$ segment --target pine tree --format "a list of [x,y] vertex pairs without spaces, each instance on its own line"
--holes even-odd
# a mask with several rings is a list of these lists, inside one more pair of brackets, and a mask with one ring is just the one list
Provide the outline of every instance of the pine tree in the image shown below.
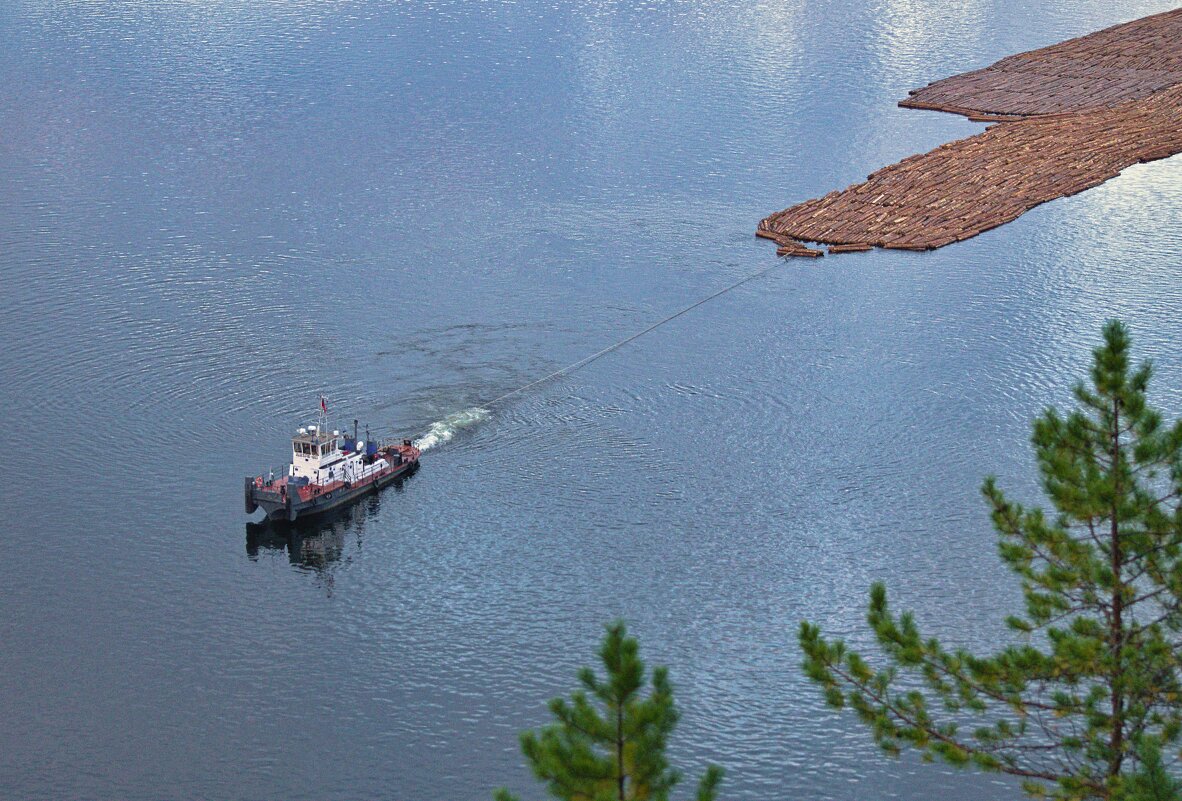
[[[600,680],[589,667],[579,671],[579,680],[584,689],[574,692],[569,700],[554,698],[548,706],[557,721],[536,733],[528,731],[521,734],[521,746],[535,776],[546,783],[550,796],[567,801],[665,801],[681,775],[669,766],[665,753],[668,738],[679,719],[666,667],[653,669],[651,692],[644,698],[645,666],[639,657],[637,640],[628,636],[623,622],[609,624],[599,654],[607,676]],[[721,767],[709,766],[699,783],[696,801],[714,801],[722,773]],[[506,789],[495,792],[496,801],[517,801]]]
[[852,707],[885,750],[895,754],[905,747],[956,765],[970,764],[1020,777],[1028,793],[1066,799],[1120,799],[1123,786],[1165,771],[1149,757],[1155,744],[1175,745],[1182,730],[1182,685],[1179,680],[1182,602],[1182,420],[1168,427],[1146,401],[1151,366],[1130,367],[1128,332],[1115,320],[1103,327],[1103,345],[1095,350],[1090,386],[1075,386],[1076,409],[1064,417],[1051,408],[1034,422],[1032,440],[1053,514],[1010,501],[990,477],[983,488],[999,538],[999,556],[1021,579],[1026,614],[1007,618],[1016,642],[984,658],[921,636],[912,613],[892,614],[881,582],[871,589],[868,620],[886,663],[878,668],[839,641],[826,641],[817,626],[802,622],[799,635],[806,674],[823,687],[830,705]]

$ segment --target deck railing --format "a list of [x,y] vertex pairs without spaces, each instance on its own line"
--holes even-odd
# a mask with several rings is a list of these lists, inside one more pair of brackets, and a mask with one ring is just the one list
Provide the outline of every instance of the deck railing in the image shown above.
[[280,465],[264,469],[257,477],[262,479],[262,486],[266,487],[271,484],[286,478],[289,474],[290,463],[285,463]]

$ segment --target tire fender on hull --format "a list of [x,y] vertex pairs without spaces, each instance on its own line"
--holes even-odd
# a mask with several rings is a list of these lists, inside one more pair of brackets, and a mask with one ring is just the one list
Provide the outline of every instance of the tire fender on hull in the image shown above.
[[248,515],[252,513],[259,507],[255,501],[253,491],[254,485],[254,479],[251,477],[244,478],[245,502],[245,510]]

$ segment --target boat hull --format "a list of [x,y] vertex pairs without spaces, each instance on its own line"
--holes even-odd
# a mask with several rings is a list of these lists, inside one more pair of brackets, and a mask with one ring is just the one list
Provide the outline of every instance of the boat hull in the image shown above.
[[367,494],[375,492],[399,479],[413,474],[418,468],[418,459],[395,465],[363,482],[352,484],[341,482],[321,488],[313,488],[311,492],[293,490],[288,493],[286,485],[278,484],[259,486],[257,479],[247,478],[245,486],[245,502],[247,514],[261,508],[269,520],[293,522],[298,519],[310,518],[355,502]]

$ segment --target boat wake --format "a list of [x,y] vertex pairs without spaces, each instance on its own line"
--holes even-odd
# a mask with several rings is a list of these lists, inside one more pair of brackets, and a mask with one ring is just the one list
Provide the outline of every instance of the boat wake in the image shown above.
[[485,419],[490,414],[487,409],[478,407],[471,408],[452,414],[439,421],[433,423],[429,426],[428,430],[413,442],[414,446],[424,451],[448,442],[461,430],[479,422]]

